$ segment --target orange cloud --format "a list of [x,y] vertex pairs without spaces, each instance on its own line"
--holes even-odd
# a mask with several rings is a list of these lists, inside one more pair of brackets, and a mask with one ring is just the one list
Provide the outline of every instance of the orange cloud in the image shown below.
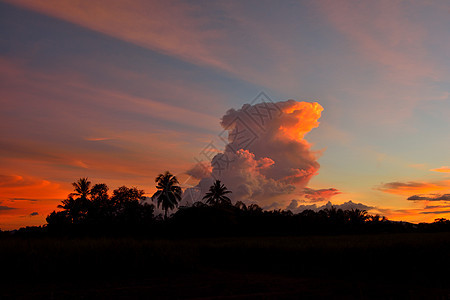
[[441,166],[443,167],[432,169],[429,170],[431,171],[445,173],[450,173],[450,167],[448,166]]
[[[199,174],[204,176],[197,187],[202,191],[207,191],[213,178],[219,178],[234,193],[230,197],[235,201],[257,202],[263,206],[279,201],[283,202],[288,201],[287,195],[294,191],[296,187],[304,188],[312,177],[316,175],[320,166],[317,160],[316,152],[312,151],[308,142],[303,138],[306,133],[318,126],[322,108],[318,103],[299,102],[291,99],[286,101],[245,104],[239,109],[229,109],[223,117],[221,124],[224,130],[219,137],[226,143],[224,151],[220,153],[213,152],[206,156],[212,167],[211,175],[209,171]],[[188,170],[190,175],[194,175],[195,169]]]
[[288,106],[283,109],[283,113],[287,114],[284,121],[280,127],[281,131],[290,138],[298,141],[303,140],[304,136],[314,128],[318,127],[320,123],[318,120],[321,116],[321,112],[323,111],[323,107],[317,102],[312,103],[306,102],[293,102]]
[[375,189],[388,193],[399,195],[407,195],[409,196],[413,194],[431,194],[440,191],[450,190],[450,180],[442,181],[433,183],[412,181],[406,182],[394,182],[386,183]]

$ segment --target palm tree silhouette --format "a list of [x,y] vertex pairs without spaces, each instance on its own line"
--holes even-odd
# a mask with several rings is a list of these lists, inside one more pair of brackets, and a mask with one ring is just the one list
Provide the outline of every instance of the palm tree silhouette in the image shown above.
[[[62,205],[58,205],[58,207],[66,210],[68,215],[70,218],[72,223],[77,223],[85,219],[87,213],[91,205],[90,201],[87,197],[91,192],[90,186],[91,182],[86,178],[81,178],[77,181],[72,183],[74,189],[73,193],[69,194],[68,199],[62,201]],[[73,196],[80,196],[74,200]]]
[[160,205],[165,212],[164,218],[167,219],[167,214],[169,209],[174,209],[178,204],[181,199],[182,190],[180,186],[178,186],[179,182],[178,182],[177,178],[168,171],[166,171],[165,174],[160,174],[156,177],[155,181],[157,184],[156,188],[159,190],[151,197],[153,201],[157,200],[158,209]]
[[78,196],[79,196],[84,199],[87,199],[87,197],[90,193],[90,188],[91,182],[87,180],[89,179],[87,178],[81,178],[76,182],[72,183],[73,186],[75,190],[75,192],[71,194]]
[[78,201],[74,200],[72,195],[69,195],[69,197],[61,202],[63,203],[57,206],[57,207],[65,210],[68,217],[70,221],[70,223],[77,223],[80,219],[82,217],[81,208]]
[[368,218],[368,214],[366,210],[354,209],[352,209],[348,211],[347,212],[350,223],[355,224],[360,224],[365,222]]
[[210,186],[209,191],[202,199],[206,199],[206,203],[212,205],[222,204],[226,204],[231,205],[231,200],[226,196],[225,195],[229,193],[231,193],[231,191],[227,190],[227,189],[223,183],[222,185],[220,180],[216,180],[212,186]]

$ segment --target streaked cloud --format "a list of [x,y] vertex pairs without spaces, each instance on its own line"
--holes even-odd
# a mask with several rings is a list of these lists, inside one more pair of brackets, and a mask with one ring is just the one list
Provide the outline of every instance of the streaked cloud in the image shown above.
[[5,206],[0,205],[0,211],[11,210],[15,209],[17,208]]
[[85,140],[90,141],[105,141],[114,139],[115,138],[107,137],[87,137],[89,138],[85,138]]
[[444,173],[450,173],[450,167],[448,166],[441,166],[443,167],[432,169],[430,169],[430,171]]
[[419,213],[422,214],[434,214],[432,215],[437,214],[450,214],[450,210],[446,210],[448,211],[424,211]]
[[420,201],[450,201],[450,194],[429,194],[427,195],[414,195],[407,198],[407,200]]
[[375,189],[388,193],[400,195],[411,195],[412,193],[417,194],[427,194],[432,193],[437,191],[450,190],[450,180],[445,180],[447,181],[429,182],[418,181],[398,182],[391,182],[383,184]]

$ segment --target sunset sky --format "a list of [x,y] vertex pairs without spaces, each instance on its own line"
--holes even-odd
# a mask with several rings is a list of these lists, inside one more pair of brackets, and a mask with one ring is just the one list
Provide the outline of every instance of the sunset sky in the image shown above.
[[[450,3],[445,1],[191,1],[47,0],[0,0],[0,229],[5,230],[31,225],[44,225],[46,216],[72,191],[71,182],[86,176],[94,183],[107,183],[111,190],[123,185],[139,187],[150,196],[155,192],[154,178],[167,169],[179,178],[183,188],[197,185],[199,180],[187,174],[194,166],[202,150],[212,141],[219,146],[224,129],[220,120],[230,108],[237,110],[263,92],[276,104],[291,99],[319,104],[324,110],[314,116],[304,136],[288,137],[311,149],[320,167],[295,189],[272,200],[261,200],[262,207],[283,209],[293,204],[322,206],[329,201],[337,205],[350,201],[370,207],[369,212],[382,214],[393,220],[419,222],[450,217]],[[270,157],[255,150],[241,154],[246,159],[266,163]],[[294,111],[292,102],[282,107],[286,119]],[[268,170],[279,165],[276,159],[265,166]],[[299,125],[308,115],[302,113]]]

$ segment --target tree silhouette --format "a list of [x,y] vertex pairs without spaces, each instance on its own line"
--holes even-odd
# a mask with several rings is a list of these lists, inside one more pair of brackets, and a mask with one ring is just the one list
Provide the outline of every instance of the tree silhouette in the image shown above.
[[111,199],[114,209],[113,211],[116,221],[124,225],[136,225],[140,223],[142,224],[149,221],[153,218],[153,205],[141,204],[146,198],[144,195],[144,191],[140,190],[135,187],[130,188],[123,186],[113,191]]
[[[91,182],[86,178],[81,178],[77,181],[72,183],[74,189],[73,193],[69,194],[68,198],[62,201],[62,205],[58,205],[58,208],[66,209],[66,214],[70,219],[72,223],[78,223],[84,221],[91,205],[91,201],[87,197],[91,192],[90,188]],[[80,196],[74,200],[73,196]]]
[[72,195],[69,195],[68,198],[62,201],[62,204],[58,205],[57,207],[65,210],[65,214],[64,214],[70,221],[70,223],[75,223],[79,221],[81,219],[82,215],[80,203],[74,199]]
[[87,178],[81,178],[73,183],[74,191],[58,206],[62,211],[54,211],[47,216],[48,233],[65,234],[101,234],[112,235],[152,233],[154,227],[165,234],[179,234],[178,228],[192,228],[187,232],[196,232],[201,235],[244,234],[270,235],[285,234],[315,234],[368,233],[389,231],[400,232],[419,230],[424,231],[439,231],[450,230],[450,221],[445,219],[437,219],[431,224],[420,224],[415,227],[406,223],[394,223],[379,215],[369,215],[367,211],[358,209],[342,210],[332,206],[318,211],[306,210],[296,213],[279,209],[265,210],[255,203],[247,205],[239,200],[233,206],[227,195],[231,193],[220,180],[215,180],[201,201],[196,202],[191,206],[182,207],[168,219],[169,211],[178,206],[182,192],[176,177],[168,171],[157,176],[155,180],[157,189],[151,198],[160,207],[164,210],[164,220],[169,222],[162,222],[163,216],[154,216],[154,205],[145,203],[144,190],[122,186],[109,193],[107,184],[92,184]]
[[160,174],[156,177],[155,182],[157,183],[156,188],[159,190],[151,197],[153,201],[157,201],[158,209],[160,205],[165,212],[164,218],[167,219],[167,214],[169,209],[174,209],[178,204],[181,199],[182,190],[178,185],[179,183],[176,176],[172,175],[169,171],[166,171],[165,174]]
[[[71,230],[80,231],[87,230],[92,233],[111,232],[124,232],[127,230],[139,230],[152,224],[153,220],[154,204],[150,205],[142,202],[146,199],[144,190],[139,190],[135,187],[129,188],[125,186],[120,187],[114,190],[111,197],[108,194],[108,186],[105,184],[96,184],[91,188],[91,183],[84,177],[73,183],[75,192],[68,195],[68,198],[62,201],[58,208],[64,209],[58,212],[54,211],[47,218],[48,224],[52,230]],[[75,199],[74,196],[80,196]]]
[[243,211],[247,211],[247,207],[245,203],[241,201],[237,201],[234,206],[240,210]]
[[95,184],[90,191],[91,199],[93,201],[104,201],[108,199],[108,191],[109,189],[107,185],[103,183],[101,184]]
[[367,212],[366,210],[352,209],[350,210],[348,210],[347,213],[350,223],[356,225],[364,223],[368,218]]
[[220,180],[216,180],[212,186],[210,186],[209,191],[202,199],[206,199],[206,203],[212,205],[231,205],[231,200],[226,196],[224,195],[231,193],[231,191],[227,190],[227,189],[223,183],[222,185]]
[[72,194],[80,197],[81,198],[87,199],[87,197],[90,193],[90,188],[91,182],[85,177],[86,178],[81,178],[76,182],[72,183],[73,186],[75,190],[74,194],[73,192]]
[[263,210],[262,209],[260,206],[254,203],[252,204],[250,204],[247,208],[247,210],[253,214],[258,214],[262,213]]
[[113,203],[110,199],[108,193],[109,188],[106,184],[102,183],[100,184],[96,184],[91,188],[90,195],[91,202],[90,209],[88,212],[88,218],[94,223],[101,223],[110,222],[114,215],[114,207]]

